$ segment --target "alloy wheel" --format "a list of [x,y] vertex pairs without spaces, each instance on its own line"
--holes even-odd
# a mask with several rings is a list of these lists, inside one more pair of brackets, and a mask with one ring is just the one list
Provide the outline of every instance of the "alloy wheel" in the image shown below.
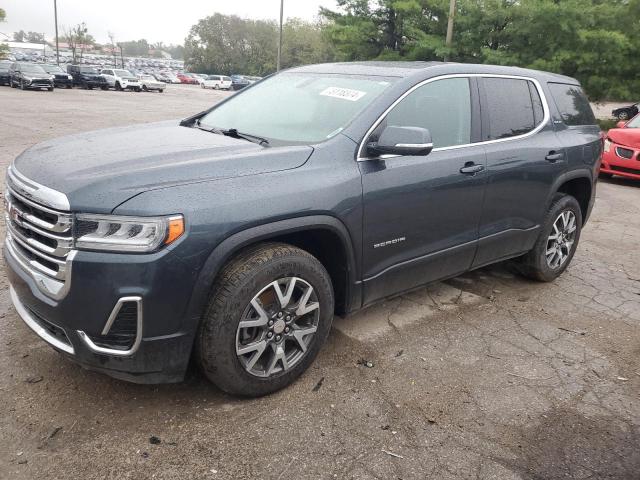
[[256,294],[243,312],[236,334],[236,353],[242,365],[249,374],[259,377],[267,378],[289,370],[304,358],[318,328],[320,316],[319,302],[315,291],[309,283],[298,277],[283,277],[267,285]]
[[548,238],[546,253],[547,265],[552,269],[560,268],[568,259],[575,241],[576,232],[577,230],[576,217],[573,211],[569,210],[564,210],[555,220],[552,231]]

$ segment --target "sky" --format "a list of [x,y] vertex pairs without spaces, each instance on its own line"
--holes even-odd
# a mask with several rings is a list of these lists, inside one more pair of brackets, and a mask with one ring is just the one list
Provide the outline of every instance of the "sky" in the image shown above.
[[[57,0],[59,32],[62,36],[62,26],[72,27],[81,22],[85,22],[89,31],[100,44],[108,41],[108,32],[113,32],[117,41],[137,40],[144,38],[151,43],[162,41],[166,44],[182,44],[190,28],[200,19],[217,12],[225,14],[234,14],[245,18],[278,20],[279,16],[280,0],[67,0]],[[0,23],[0,33],[11,36],[14,31],[24,30],[45,33],[47,39],[53,39],[55,30],[53,0],[1,0],[0,5],[6,12],[7,16],[5,23]],[[311,20],[316,17],[320,6],[336,8],[336,0],[284,0],[284,18],[296,17]],[[3,34],[0,38],[5,39]]]

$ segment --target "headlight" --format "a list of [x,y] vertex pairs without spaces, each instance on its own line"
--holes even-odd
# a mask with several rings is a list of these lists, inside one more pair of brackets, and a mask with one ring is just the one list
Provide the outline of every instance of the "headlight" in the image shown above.
[[168,245],[181,237],[184,232],[184,218],[180,215],[165,217],[140,217],[86,214],[77,214],[76,218],[75,233],[75,247],[80,249],[140,253],[146,253],[156,250],[162,245]]
[[607,137],[604,141],[604,151],[606,152],[610,152],[610,150],[612,143]]

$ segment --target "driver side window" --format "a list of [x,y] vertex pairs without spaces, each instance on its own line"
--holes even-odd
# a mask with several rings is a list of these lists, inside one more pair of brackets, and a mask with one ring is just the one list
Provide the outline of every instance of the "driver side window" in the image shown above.
[[434,148],[439,148],[467,144],[471,143],[471,93],[468,78],[448,78],[431,82],[419,87],[404,98],[390,111],[375,133],[377,137],[386,126],[421,127],[429,130],[433,140]]

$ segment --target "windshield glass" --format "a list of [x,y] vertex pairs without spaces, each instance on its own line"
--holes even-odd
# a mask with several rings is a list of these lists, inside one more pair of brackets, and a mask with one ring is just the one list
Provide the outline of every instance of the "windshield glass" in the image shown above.
[[10,64],[8,63],[0,63],[0,71],[8,71],[10,66]]
[[640,115],[637,115],[637,116],[627,123],[625,127],[628,128],[640,128]]
[[32,64],[25,64],[20,67],[22,72],[35,73],[46,73],[41,66]]
[[64,71],[59,67],[55,65],[44,65],[43,67],[46,72],[49,73],[59,73]]
[[98,74],[98,72],[95,68],[91,67],[81,67],[80,70],[83,73],[94,74]]
[[222,129],[235,129],[239,132],[255,135],[284,143],[317,143],[334,136],[346,127],[358,114],[387,88],[394,79],[383,77],[283,73],[270,78],[233,97],[203,117],[200,123],[206,127]]
[[115,74],[118,76],[125,77],[129,77],[133,76],[129,71],[125,70],[114,70]]

